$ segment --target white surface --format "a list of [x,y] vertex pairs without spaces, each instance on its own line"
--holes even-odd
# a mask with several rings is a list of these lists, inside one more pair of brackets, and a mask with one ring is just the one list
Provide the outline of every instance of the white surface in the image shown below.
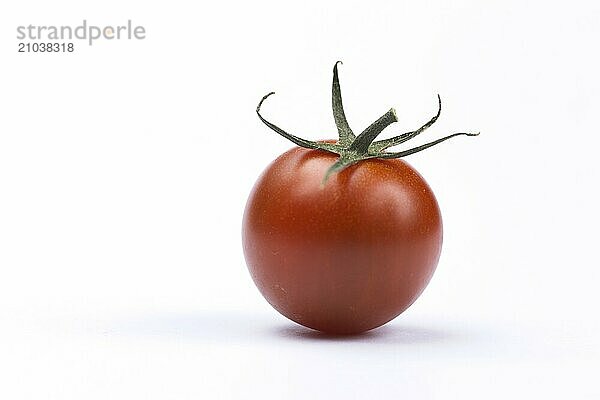
[[[600,390],[595,382],[600,359],[600,336],[597,246],[600,167],[597,160],[600,81],[598,51],[600,7],[597,2],[488,1],[370,2],[240,2],[206,5],[196,2],[106,1],[98,3],[25,1],[3,4],[1,13],[0,117],[0,399],[372,398],[453,399],[484,398],[599,398]],[[440,120],[419,143],[454,131],[481,130],[479,138],[459,138],[407,159],[425,176],[436,194],[444,215],[445,243],[438,270],[426,292],[407,312],[387,326],[368,335],[340,340],[314,335],[279,316],[261,299],[245,268],[240,242],[240,221],[247,194],[262,168],[290,145],[260,124],[253,111],[263,93],[277,91],[263,109],[270,119],[297,134],[316,139],[335,136],[330,104],[331,67],[338,58],[344,60],[340,75],[348,120],[358,131],[391,107],[397,108],[401,122],[383,134],[389,135],[417,127],[435,112],[435,93],[441,93],[444,106]],[[148,38],[140,42],[106,42],[80,47],[72,54],[17,54],[16,25],[77,24],[84,18],[94,24],[119,24],[129,19],[145,26]]]

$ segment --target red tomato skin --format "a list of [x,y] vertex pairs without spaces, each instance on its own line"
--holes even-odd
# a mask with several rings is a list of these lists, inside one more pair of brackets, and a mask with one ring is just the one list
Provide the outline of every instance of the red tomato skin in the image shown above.
[[434,273],[442,248],[442,220],[438,204],[432,191],[423,178],[406,161],[374,159],[362,161],[332,176],[323,186],[322,180],[327,170],[337,159],[336,155],[320,150],[309,150],[297,147],[285,152],[268,166],[256,183],[249,197],[244,214],[242,234],[244,254],[252,278],[265,299],[280,313],[301,325],[331,334],[355,334],[376,328],[395,318],[410,306],[422,292]]

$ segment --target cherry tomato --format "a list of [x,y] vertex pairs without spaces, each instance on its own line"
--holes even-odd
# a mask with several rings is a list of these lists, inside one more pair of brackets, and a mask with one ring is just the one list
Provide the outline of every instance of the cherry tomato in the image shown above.
[[423,291],[434,273],[442,248],[442,220],[438,204],[430,187],[414,168],[399,158],[417,152],[458,135],[475,135],[468,133],[457,133],[415,148],[396,153],[384,151],[416,136],[435,122],[440,112],[419,129],[392,138],[374,142],[375,137],[387,126],[397,120],[394,110],[390,110],[356,137],[347,124],[342,105],[336,63],[332,91],[333,109],[339,136],[337,141],[309,141],[290,134],[263,118],[260,112],[261,105],[271,93],[262,99],[257,109],[258,116],[268,127],[300,146],[285,152],[268,166],[256,183],[249,197],[243,219],[243,249],[251,276],[263,296],[275,309],[288,318],[307,327],[334,334],[353,334],[373,329],[393,319],[409,307]]
[[252,278],[267,301],[279,312],[295,322],[324,332],[344,334],[362,332],[382,325],[396,317],[413,303],[428,283],[437,265],[442,245],[442,222],[439,207],[432,191],[422,177],[408,164],[401,160],[367,160],[350,167],[331,177],[325,186],[321,185],[323,176],[336,159],[335,155],[323,151],[294,148],[280,156],[267,168],[254,187],[247,204],[243,224],[243,249]]

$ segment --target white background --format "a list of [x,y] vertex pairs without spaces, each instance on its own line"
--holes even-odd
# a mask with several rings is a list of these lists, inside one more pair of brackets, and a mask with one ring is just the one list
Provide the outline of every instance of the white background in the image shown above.
[[[598,229],[598,144],[600,3],[593,1],[343,1],[161,2],[109,0],[95,3],[38,0],[1,3],[0,24],[0,399],[323,399],[408,398],[412,399],[599,398],[598,375],[600,356]],[[416,128],[435,113],[437,92],[443,96],[442,118],[416,144],[457,131],[481,131],[479,138],[458,138],[407,159],[426,178],[436,194],[444,217],[445,243],[436,275],[422,297],[406,312],[387,326],[360,337],[330,339],[293,324],[273,311],[256,290],[245,267],[240,241],[241,219],[247,195],[264,166],[291,145],[259,123],[253,109],[266,91],[278,91],[264,106],[265,116],[292,132],[313,139],[336,137],[330,106],[331,67],[341,58],[340,76],[349,123],[358,132],[393,105],[401,121],[384,132],[385,136]],[[121,25],[129,19],[147,29],[145,41],[98,41],[91,47],[79,41],[73,54],[17,54],[17,25],[78,25],[85,18],[94,25]]]

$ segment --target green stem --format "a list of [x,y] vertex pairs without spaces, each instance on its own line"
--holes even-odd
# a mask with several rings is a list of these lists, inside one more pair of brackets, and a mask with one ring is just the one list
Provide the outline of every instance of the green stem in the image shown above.
[[274,124],[270,122],[263,118],[260,112],[263,103],[267,98],[276,92],[271,92],[263,96],[256,109],[256,112],[260,120],[271,129],[292,142],[301,147],[312,149],[317,149],[319,147],[316,142],[310,141],[296,136],[288,133]]
[[421,133],[435,123],[439,117],[441,113],[441,98],[438,93],[438,110],[437,114],[426,123],[418,129],[414,131],[409,132],[387,139],[379,141],[372,143],[371,147],[371,151],[378,152],[385,149],[398,145],[407,141],[415,137]]
[[381,117],[374,122],[359,135],[350,146],[349,150],[358,152],[360,154],[367,154],[369,147],[375,138],[388,126],[393,123],[398,121],[398,119],[395,110],[392,108]]
[[401,144],[417,136],[436,122],[441,112],[441,98],[438,94],[438,109],[437,114],[417,130],[405,133],[391,138],[378,141],[374,141],[383,130],[391,124],[398,121],[396,111],[392,108],[357,136],[354,135],[347,122],[343,107],[337,65],[342,61],[337,61],[334,66],[333,71],[332,94],[332,107],[339,138],[336,144],[322,141],[310,141],[288,133],[274,124],[263,118],[260,112],[263,102],[275,92],[269,93],[262,98],[256,109],[258,116],[262,122],[274,131],[299,146],[310,149],[318,149],[338,154],[339,158],[328,170],[323,179],[323,185],[332,174],[339,172],[348,167],[363,160],[374,158],[387,159],[399,158],[419,152],[456,136],[476,136],[480,133],[468,133],[464,132],[452,134],[423,145],[399,152],[385,152],[387,148]]
[[354,141],[355,136],[348,123],[345,114],[341,94],[341,89],[338,76],[338,70],[337,66],[343,62],[339,61],[335,63],[333,70],[332,95],[332,106],[333,114],[339,137],[339,143],[343,145],[349,145]]
[[412,154],[419,152],[428,148],[434,146],[451,138],[462,135],[467,136],[478,136],[479,132],[477,133],[455,133],[429,143],[407,150],[399,152],[391,153],[384,152],[379,154],[378,158],[387,159],[400,158]]

